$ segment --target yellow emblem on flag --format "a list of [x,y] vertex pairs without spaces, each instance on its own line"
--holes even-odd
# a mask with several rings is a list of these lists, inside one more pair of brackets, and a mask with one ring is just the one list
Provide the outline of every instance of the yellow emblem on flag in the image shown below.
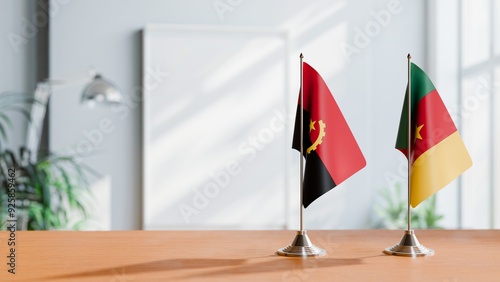
[[[319,132],[318,136],[311,146],[307,148],[306,152],[309,154],[313,151],[316,150],[318,145],[322,144],[324,136],[326,135],[326,132],[323,130],[326,128],[326,124],[322,121],[324,120],[320,120],[318,121],[319,127]],[[316,121],[312,121],[311,119],[310,126],[310,131],[315,130],[316,130],[315,125]]]

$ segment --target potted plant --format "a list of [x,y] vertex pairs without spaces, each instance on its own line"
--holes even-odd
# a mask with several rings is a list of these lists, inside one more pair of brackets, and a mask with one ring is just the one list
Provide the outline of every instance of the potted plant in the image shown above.
[[17,94],[0,94],[0,198],[2,203],[8,203],[10,199],[15,198],[15,207],[9,211],[6,207],[0,210],[2,227],[6,222],[6,218],[14,216],[18,219],[18,229],[37,230],[66,229],[78,229],[88,217],[88,206],[91,195],[87,178],[88,172],[93,172],[90,168],[76,161],[75,157],[52,154],[46,154],[34,162],[30,156],[39,152],[32,152],[21,146],[17,152],[7,149],[4,144],[8,137],[9,129],[12,129],[12,122],[6,112],[11,111],[18,112],[30,120],[30,112],[26,109],[35,102],[32,98]]
[[[386,189],[382,190],[380,199],[383,201],[376,204],[375,209],[378,219],[373,227],[377,228],[400,229],[407,229],[407,207],[407,196],[402,194],[402,186],[400,182],[396,182],[393,190]],[[435,194],[411,211],[411,226],[417,229],[441,229],[440,221],[443,219],[443,216],[437,212],[437,204]]]

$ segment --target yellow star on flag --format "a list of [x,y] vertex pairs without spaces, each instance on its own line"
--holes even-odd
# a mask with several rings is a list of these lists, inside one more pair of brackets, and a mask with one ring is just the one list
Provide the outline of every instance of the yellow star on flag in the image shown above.
[[423,139],[420,133],[421,129],[423,128],[424,124],[423,124],[419,126],[418,126],[415,131],[415,139],[423,140],[421,139]]
[[310,133],[312,130],[317,130],[315,129],[315,125],[316,121],[310,120],[310,126],[309,124],[310,129]]

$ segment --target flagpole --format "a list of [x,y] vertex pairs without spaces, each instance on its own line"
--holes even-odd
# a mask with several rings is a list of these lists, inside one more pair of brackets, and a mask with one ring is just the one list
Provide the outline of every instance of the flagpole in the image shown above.
[[304,134],[303,123],[304,125],[303,115],[304,117],[303,98],[303,55],[301,52],[300,57],[300,113],[300,204],[299,208],[300,210],[300,232],[304,231],[303,226],[303,194],[304,162]]
[[303,79],[303,55],[301,52],[300,57],[300,92],[299,96],[300,120],[300,185],[300,228],[291,244],[283,248],[280,248],[276,253],[281,256],[300,257],[321,256],[326,254],[325,250],[314,245],[310,240],[305,229],[303,229],[303,209],[304,171],[304,102]]
[[411,229],[411,206],[410,208],[411,202],[410,198],[411,192],[411,167],[412,163],[411,161],[412,157],[411,142],[412,121],[411,120],[412,115],[411,100],[412,102],[411,95],[411,56],[409,52],[407,56],[408,64],[408,73],[407,71],[408,77],[408,143],[407,147],[408,163],[408,176],[407,180],[408,182],[407,187],[408,191],[407,214],[407,223],[408,225],[407,230],[410,231]]
[[428,256],[434,255],[434,250],[425,247],[424,245],[420,244],[414,232],[411,228],[411,178],[412,156],[412,129],[413,125],[412,120],[411,76],[411,56],[408,52],[407,58],[408,62],[408,85],[407,83],[408,90],[407,94],[408,102],[407,100],[408,112],[408,139],[407,146],[408,168],[408,188],[407,221],[408,227],[399,243],[391,247],[386,248],[383,252],[390,255],[405,256],[413,257]]

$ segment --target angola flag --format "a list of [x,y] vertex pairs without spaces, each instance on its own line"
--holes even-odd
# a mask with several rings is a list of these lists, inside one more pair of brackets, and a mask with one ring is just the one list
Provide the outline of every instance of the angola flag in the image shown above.
[[[411,143],[410,162],[411,166],[410,175],[410,202],[412,207],[416,207],[423,201],[444,187],[466,170],[472,166],[472,161],[452,119],[449,114],[438,92],[425,72],[416,65],[411,63],[411,115]],[[396,147],[408,157],[408,91],[407,91],[401,116],[398,134],[396,143]]]
[[[366,165],[366,161],[348,125],[330,91],[321,76],[307,63],[303,63],[303,136],[304,156],[306,161],[303,188],[303,204],[306,208],[315,200],[348,178]],[[297,109],[292,147],[300,151],[300,111],[302,106],[299,101]]]

